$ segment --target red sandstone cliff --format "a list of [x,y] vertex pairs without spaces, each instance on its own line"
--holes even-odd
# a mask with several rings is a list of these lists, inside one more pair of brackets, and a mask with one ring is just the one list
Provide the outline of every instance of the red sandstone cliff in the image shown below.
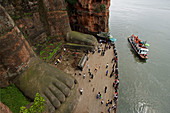
[[[41,44],[45,42],[48,36],[51,36],[58,37],[64,40],[64,38],[68,32],[72,31],[71,30],[69,22],[69,20],[66,9],[65,1],[63,0],[16,0],[18,1],[12,0],[8,0],[2,1],[0,0],[0,4],[5,8],[7,12],[12,18],[15,22],[16,26],[19,28],[26,39],[29,40],[30,44],[33,45]],[[55,41],[55,37],[53,40]]]
[[2,8],[0,4],[0,13],[1,17],[0,22],[0,59],[0,86],[3,87],[7,85],[11,78],[15,77],[22,71],[29,61],[31,57],[32,56],[34,55],[28,43],[25,39],[20,31],[17,26],[16,27],[13,21],[3,7]]
[[4,105],[1,101],[0,103],[0,113],[12,113],[8,106]]
[[[0,0],[0,5],[5,6],[3,7],[7,10],[5,11],[0,10],[0,15],[5,15],[0,17],[0,82],[0,86],[7,86],[9,79],[10,79],[20,73],[24,66],[28,63],[30,58],[33,54],[32,49],[31,51],[30,45],[43,44],[48,36],[54,36],[53,39],[55,42],[55,36],[60,37],[63,41],[67,34],[67,33],[71,31],[70,25],[71,24],[72,30],[80,31],[86,33],[91,32],[108,31],[108,24],[109,12],[110,0],[71,0],[76,1],[74,6],[72,6],[70,17],[70,24],[69,23],[69,19],[67,13],[66,7],[65,0],[6,0]],[[13,19],[9,20],[6,18],[11,18]],[[29,40],[29,45],[28,43],[26,40]]]
[[71,6],[72,11],[69,13],[70,23],[72,30],[74,30],[87,33],[90,31],[91,32],[99,32],[101,31],[108,32],[108,26],[109,16],[109,12],[110,0],[77,0],[77,2],[74,7],[69,4],[68,5],[69,9],[68,7],[69,11]]

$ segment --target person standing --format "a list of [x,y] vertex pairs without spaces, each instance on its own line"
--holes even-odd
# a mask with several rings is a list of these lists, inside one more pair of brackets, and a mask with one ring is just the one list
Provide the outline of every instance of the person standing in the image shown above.
[[111,72],[110,77],[110,79],[113,75],[113,72]]
[[79,71],[79,75],[81,76],[81,71]]
[[102,97],[100,93],[99,99],[103,98]]
[[83,90],[83,88],[80,89],[80,93],[82,96]]
[[66,52],[66,48],[64,48],[64,52]]
[[100,92],[98,93],[96,98],[98,99],[100,96]]
[[104,102],[102,98],[101,104],[101,106]]
[[106,65],[106,68],[108,68],[108,62]]
[[113,89],[115,85],[115,82],[113,82]]
[[108,106],[108,102],[106,102],[106,106]]
[[105,86],[105,94],[107,91],[107,86]]
[[97,72],[97,68],[96,66],[94,72],[96,73]]
[[85,79],[85,72],[83,75],[83,79]]
[[113,63],[113,62],[115,58],[114,59],[113,57],[111,62]]
[[116,109],[116,105],[114,104],[112,107],[113,111],[114,110]]
[[87,70],[89,67],[89,63],[87,66]]
[[109,49],[111,49],[111,46],[109,44]]
[[75,50],[75,57],[77,57],[77,52]]
[[110,113],[111,112],[111,108],[109,106],[108,111]]
[[108,103],[112,105],[112,100]]
[[91,76],[91,79],[93,79],[94,75],[93,77],[93,73]]

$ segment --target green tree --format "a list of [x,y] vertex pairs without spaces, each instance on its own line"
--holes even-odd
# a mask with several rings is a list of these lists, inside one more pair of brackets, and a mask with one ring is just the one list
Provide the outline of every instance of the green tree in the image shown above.
[[34,100],[34,104],[28,109],[25,107],[24,106],[20,107],[20,113],[42,113],[44,111],[45,107],[45,99],[38,93],[37,92]]
[[104,10],[105,12],[106,8],[105,4],[101,4],[101,6],[100,7],[103,12]]
[[98,7],[97,9],[96,7],[95,12],[100,13],[101,11]]

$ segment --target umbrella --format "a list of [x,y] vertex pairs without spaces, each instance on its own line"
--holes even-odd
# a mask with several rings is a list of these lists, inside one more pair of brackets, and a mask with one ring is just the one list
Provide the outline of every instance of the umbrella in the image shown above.
[[110,41],[115,42],[117,40],[114,38],[110,38]]
[[145,45],[146,46],[150,46],[147,42]]
[[111,36],[110,34],[109,39],[113,38],[112,34]]

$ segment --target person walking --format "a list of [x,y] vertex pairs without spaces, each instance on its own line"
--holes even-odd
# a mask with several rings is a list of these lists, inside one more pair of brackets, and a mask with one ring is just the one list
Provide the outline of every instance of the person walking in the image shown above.
[[110,75],[110,79],[113,75],[113,71]]
[[79,75],[81,76],[81,71],[79,71]]
[[64,52],[66,52],[66,48],[64,48]]
[[88,70],[90,73],[90,68]]
[[111,112],[111,108],[109,106],[108,111],[110,113]]
[[75,52],[75,57],[77,57],[77,52]]
[[106,72],[106,77],[108,74],[108,69]]
[[112,67],[114,70],[115,64],[115,62]]
[[112,100],[108,103],[112,105]]
[[89,63],[87,66],[87,70],[89,67]]
[[105,86],[105,94],[107,91],[107,86]]
[[112,62],[113,64],[113,62],[115,58],[112,58],[111,64]]
[[108,106],[108,102],[106,102],[106,106]]
[[111,49],[111,46],[109,44],[109,49]]
[[101,106],[104,102],[102,98],[101,104]]
[[98,69],[97,68],[96,66],[94,72],[96,73]]
[[96,98],[98,99],[100,96],[100,92],[98,93]]
[[83,79],[85,79],[85,72],[83,75]]
[[116,105],[114,104],[112,107],[113,111],[114,110],[116,109]]
[[94,75],[93,77],[93,73],[91,76],[91,79],[93,79]]
[[113,89],[115,85],[115,82],[113,82]]
[[102,99],[100,98],[102,97],[100,93],[99,99]]
[[108,62],[106,65],[106,68],[108,68]]

